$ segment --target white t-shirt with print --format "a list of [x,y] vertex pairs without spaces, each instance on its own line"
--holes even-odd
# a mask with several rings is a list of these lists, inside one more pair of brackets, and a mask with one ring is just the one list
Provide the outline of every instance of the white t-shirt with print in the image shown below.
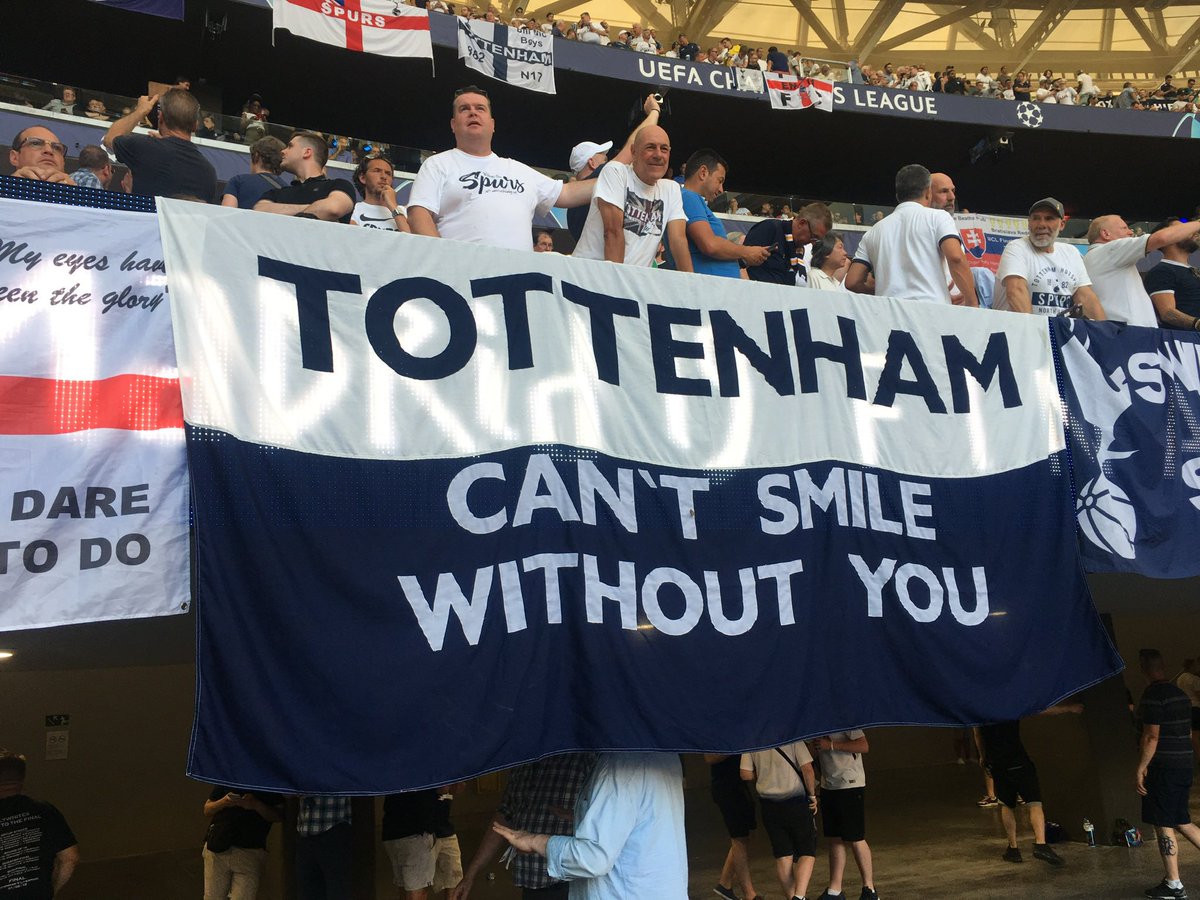
[[1147,293],[1136,264],[1147,255],[1148,234],[1138,237],[1127,237],[1103,243],[1092,244],[1082,259],[1107,317],[1112,320],[1140,326],[1157,327],[1158,322],[1151,299]]
[[456,148],[432,156],[423,163],[418,172],[409,197],[408,207],[420,206],[430,212],[442,238],[529,251],[531,247],[531,231],[535,214],[546,214],[558,200],[564,185],[518,161],[491,154],[486,157],[473,156]]
[[1014,275],[1022,277],[1028,285],[1033,313],[1050,316],[1058,315],[1072,306],[1075,292],[1080,286],[1092,284],[1080,254],[1074,246],[1060,242],[1055,243],[1050,253],[1038,251],[1026,237],[1009,242],[1005,248],[997,270],[995,292],[992,308],[998,310],[1011,310],[1004,279]]
[[659,244],[664,241],[667,223],[685,220],[679,183],[664,177],[651,186],[638,179],[631,166],[617,162],[610,162],[601,170],[581,236],[573,255],[582,258],[604,260],[604,229],[598,201],[603,200],[623,210],[625,246],[625,265],[649,267],[655,258]]
[[[356,225],[383,230],[397,230],[394,218],[386,207],[373,204],[360,200],[355,206],[351,216],[351,223]],[[404,207],[399,208],[404,212]]]
[[943,275],[944,268],[941,247],[943,240],[961,241],[959,230],[952,216],[943,210],[926,207],[914,201],[907,201],[898,205],[891,214],[871,227],[863,237],[853,259],[867,263],[875,277],[875,292],[877,296],[950,304],[950,293]]

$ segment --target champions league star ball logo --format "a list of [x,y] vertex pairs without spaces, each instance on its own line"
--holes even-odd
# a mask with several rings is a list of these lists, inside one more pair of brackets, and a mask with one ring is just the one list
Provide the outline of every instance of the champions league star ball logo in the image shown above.
[[1018,120],[1024,127],[1031,128],[1037,128],[1043,123],[1044,119],[1043,113],[1040,106],[1032,102],[1024,101],[1017,106],[1016,112]]
[[[1137,514],[1126,493],[1111,480],[1112,462],[1133,456],[1133,451],[1113,450],[1116,422],[1133,404],[1125,371],[1119,368],[1106,376],[1083,342],[1087,338],[1077,333],[1062,344],[1061,351],[1064,363],[1072,376],[1071,381],[1077,390],[1079,407],[1085,421],[1097,434],[1095,458],[1098,474],[1081,488],[1076,501],[1077,522],[1084,536],[1094,545],[1125,559],[1136,558]],[[1099,390],[1093,390],[1094,385],[1103,385]]]

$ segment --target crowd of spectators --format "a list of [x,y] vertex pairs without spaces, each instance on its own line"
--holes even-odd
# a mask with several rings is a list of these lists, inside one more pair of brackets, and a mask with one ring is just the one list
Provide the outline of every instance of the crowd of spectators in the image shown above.
[[890,62],[877,69],[851,62],[846,77],[851,82],[918,91],[928,91],[967,96],[1015,101],[1032,101],[1045,104],[1074,105],[1131,109],[1167,109],[1173,111],[1195,112],[1196,80],[1190,77],[1183,86],[1175,85],[1174,76],[1168,74],[1156,88],[1141,89],[1126,80],[1120,92],[1101,92],[1091,74],[1078,69],[1072,76],[1058,74],[1048,69],[1039,74],[1022,70],[1012,75],[1003,64],[995,74],[985,64],[973,77],[958,73],[953,65],[932,73],[921,64],[894,67]]
[[1186,86],[1174,85],[1174,76],[1166,75],[1159,86],[1140,88],[1127,81],[1119,92],[1098,90],[1092,75],[1080,69],[1070,73],[1020,71],[1012,75],[1004,64],[994,74],[986,64],[973,76],[959,72],[953,64],[932,72],[923,64],[870,66],[806,57],[794,49],[784,52],[777,47],[755,47],[726,36],[705,49],[682,32],[668,45],[654,27],[637,22],[610,26],[607,21],[596,21],[585,11],[577,21],[564,20],[549,12],[541,22],[525,15],[522,6],[506,21],[495,6],[480,7],[437,0],[428,0],[427,10],[540,31],[562,39],[698,62],[854,83],[918,91],[928,91],[986,98],[1057,104],[1195,112],[1196,93],[1195,78],[1188,79]]

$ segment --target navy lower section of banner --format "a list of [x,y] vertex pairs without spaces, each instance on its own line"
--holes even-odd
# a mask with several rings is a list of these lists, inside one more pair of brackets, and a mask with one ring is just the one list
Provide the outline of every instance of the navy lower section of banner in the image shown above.
[[245,443],[219,431],[189,428],[189,450],[199,534],[199,687],[189,773],[206,781],[289,792],[373,794],[443,784],[561,751],[583,748],[731,752],[854,727],[888,724],[952,725],[1020,718],[1120,670],[1121,662],[1100,624],[1076,558],[1061,457],[997,475],[929,479],[830,461],[778,469],[680,470],[555,445],[516,448],[479,457],[401,461],[336,458]]

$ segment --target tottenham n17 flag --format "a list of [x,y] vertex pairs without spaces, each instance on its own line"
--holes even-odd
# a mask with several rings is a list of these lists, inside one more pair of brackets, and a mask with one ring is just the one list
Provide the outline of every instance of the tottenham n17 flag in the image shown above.
[[1095,613],[1077,557],[1064,437],[1048,331],[1036,317],[811,291],[380,233],[165,200],[161,205],[198,528],[199,613],[197,710],[188,772],[202,780],[303,793],[375,793],[435,785],[567,750],[585,748],[733,752],[864,725],[977,723],[1020,718],[1119,670],[1121,664]]
[[778,73],[768,73],[766,77],[767,88],[772,108],[793,110],[815,108],[832,112],[834,105],[833,86],[832,82]]
[[0,199],[0,490],[0,631],[103,620],[164,615],[186,611],[189,600],[188,500],[182,412],[156,216]]
[[532,90],[555,94],[553,52],[553,37],[538,31],[511,27],[497,23],[461,18],[457,19],[458,57],[464,60],[467,66],[497,80]]
[[427,10],[387,0],[274,0],[273,28],[286,30],[298,36],[354,51],[387,56],[432,58],[433,51]]

